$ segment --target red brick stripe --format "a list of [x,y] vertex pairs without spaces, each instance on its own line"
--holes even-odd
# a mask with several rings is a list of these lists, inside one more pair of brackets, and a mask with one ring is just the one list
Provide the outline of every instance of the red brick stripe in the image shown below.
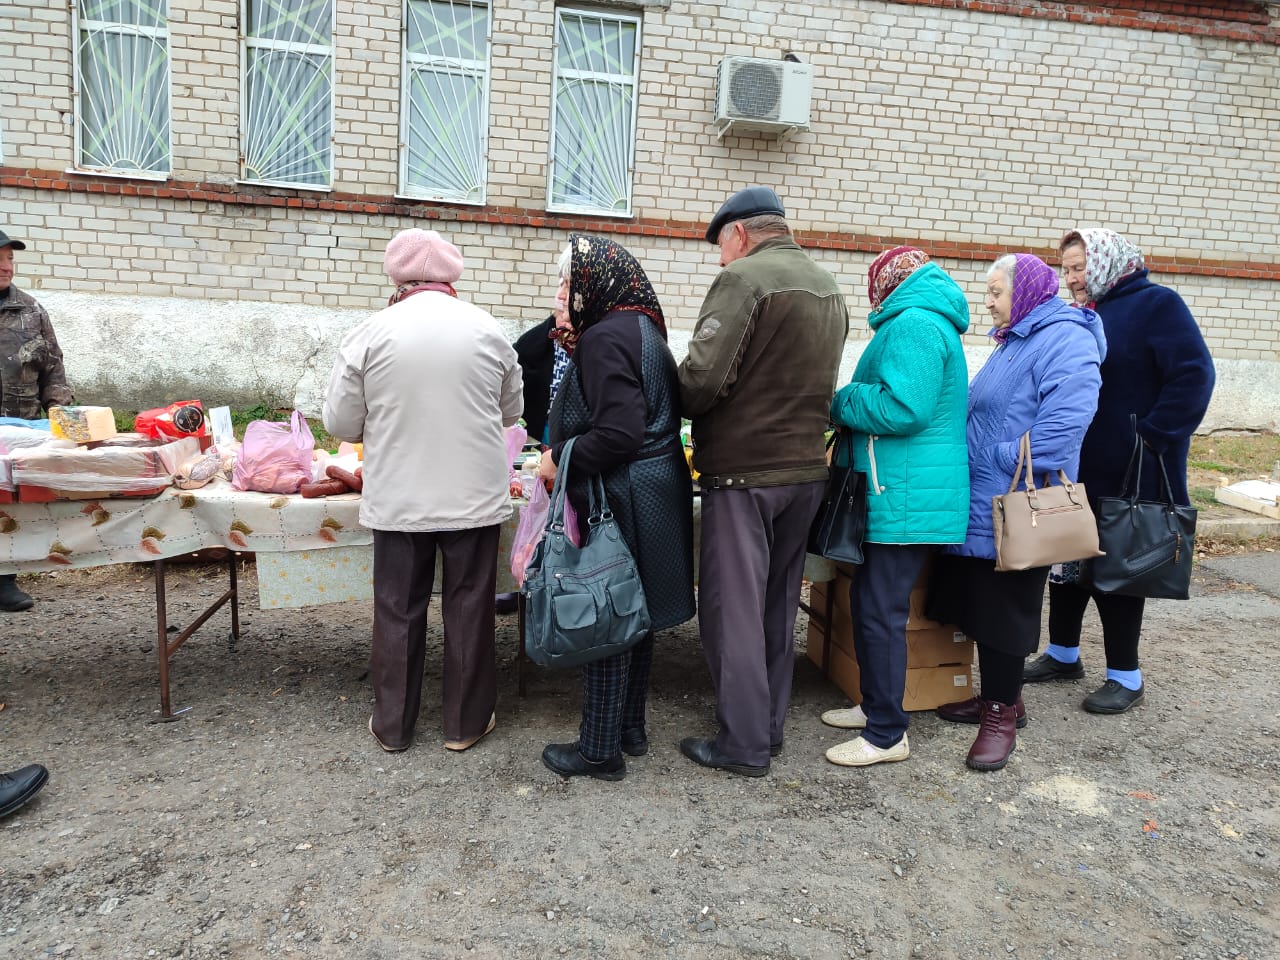
[[[513,207],[461,207],[375,195],[333,193],[323,197],[283,195],[249,187],[207,183],[135,181],[116,177],[67,176],[59,172],[0,167],[0,187],[61,191],[252,207],[302,208],[372,216],[408,218],[435,223],[468,223],[523,227],[535,229],[702,241],[706,226],[699,222],[645,218],[619,219],[545,213]],[[846,232],[796,230],[796,237],[806,248],[872,254],[897,245],[919,246],[938,258],[986,263],[1015,249],[990,243],[958,241],[935,241],[917,237]],[[1280,281],[1280,263],[1173,257],[1147,257],[1148,266],[1158,273],[1229,277]],[[1056,247],[1022,251],[1032,252],[1052,263],[1056,261]]]

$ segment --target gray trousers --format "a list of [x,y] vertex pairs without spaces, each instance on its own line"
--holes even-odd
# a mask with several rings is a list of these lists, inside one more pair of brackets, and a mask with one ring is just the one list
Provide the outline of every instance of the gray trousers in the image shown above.
[[496,562],[500,525],[431,534],[374,530],[374,620],[369,672],[375,695],[372,726],[381,742],[394,749],[410,744],[421,703],[428,607],[434,584],[437,547],[443,559],[441,614],[444,630],[443,703],[444,740],[465,740],[483,733],[495,708],[497,682],[495,640],[495,608]]
[[793,631],[799,602],[807,536],[826,484],[819,481],[792,485],[703,492],[699,570],[699,631],[717,695],[718,750],[743,764],[768,765],[771,744],[781,743],[791,692],[794,657]]

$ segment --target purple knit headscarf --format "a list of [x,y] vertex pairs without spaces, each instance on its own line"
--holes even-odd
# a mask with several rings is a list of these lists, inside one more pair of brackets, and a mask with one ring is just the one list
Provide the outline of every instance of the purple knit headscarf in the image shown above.
[[1009,325],[993,334],[995,341],[1004,343],[1012,329],[1035,308],[1057,296],[1059,288],[1059,279],[1055,270],[1039,258],[1029,254],[1016,254],[1012,281],[1012,305]]

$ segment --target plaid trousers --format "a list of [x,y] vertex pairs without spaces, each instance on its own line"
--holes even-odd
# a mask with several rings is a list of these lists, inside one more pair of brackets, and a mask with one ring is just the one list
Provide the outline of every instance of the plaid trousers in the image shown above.
[[654,649],[654,634],[650,633],[635,646],[623,653],[584,665],[583,670],[583,706],[578,749],[586,759],[594,761],[608,760],[619,755],[622,730],[644,732],[646,703]]

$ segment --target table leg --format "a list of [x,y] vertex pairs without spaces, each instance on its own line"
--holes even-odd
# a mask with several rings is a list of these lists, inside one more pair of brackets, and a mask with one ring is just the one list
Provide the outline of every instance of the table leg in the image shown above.
[[524,698],[527,690],[526,669],[528,659],[524,643],[525,631],[526,609],[525,595],[521,591],[517,596],[518,631],[516,667],[517,677],[517,689],[519,697]]
[[161,720],[167,722],[176,719],[171,710],[169,661],[183,643],[225,604],[230,603],[233,640],[239,638],[238,591],[235,554],[228,560],[229,588],[189,625],[170,640],[168,636],[167,608],[165,582],[165,562],[162,558],[153,562],[156,596],[157,632],[157,643],[159,659],[159,677],[161,701]]

